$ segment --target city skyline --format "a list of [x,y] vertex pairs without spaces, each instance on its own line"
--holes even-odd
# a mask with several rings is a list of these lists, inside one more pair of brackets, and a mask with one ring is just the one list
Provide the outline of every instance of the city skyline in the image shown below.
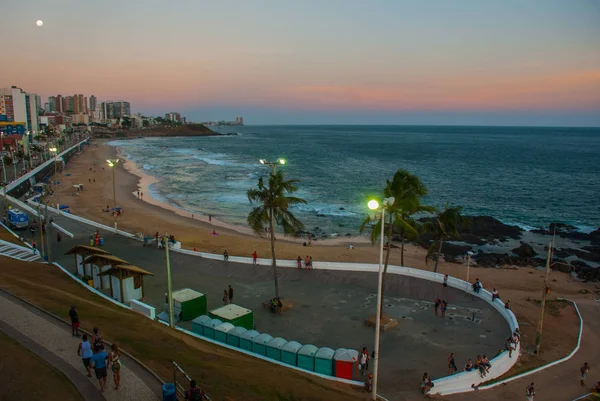
[[[186,3],[177,8],[152,0],[142,10],[134,4],[109,1],[102,10],[69,0],[63,0],[50,9],[40,1],[9,1],[0,18],[0,29],[12,38],[3,45],[3,51],[12,55],[11,62],[3,64],[0,87],[15,85],[45,98],[61,93],[92,93],[99,99],[129,99],[137,113],[160,115],[176,109],[193,121],[226,119],[243,114],[248,124],[362,124],[541,125],[600,126],[600,11],[599,3],[549,1],[539,4],[515,1],[450,4],[443,1],[366,3],[337,1],[292,3],[261,2]],[[111,12],[113,2],[123,8],[121,13]],[[36,19],[44,20],[43,28],[35,25]]]

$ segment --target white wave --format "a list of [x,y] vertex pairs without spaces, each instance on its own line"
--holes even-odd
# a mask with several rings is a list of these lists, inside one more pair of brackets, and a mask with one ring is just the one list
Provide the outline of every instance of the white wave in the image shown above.
[[151,164],[144,163],[142,168],[145,170],[149,171],[155,168],[155,166]]
[[[307,204],[305,205],[298,205],[294,206],[294,208],[303,212],[316,214],[317,216],[338,217],[344,217],[355,216],[357,213],[352,212],[341,206],[331,205],[315,205]],[[343,208],[343,210],[340,209]]]

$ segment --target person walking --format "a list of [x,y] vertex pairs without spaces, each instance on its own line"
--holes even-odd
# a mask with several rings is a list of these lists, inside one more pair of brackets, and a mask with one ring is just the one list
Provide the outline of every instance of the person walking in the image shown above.
[[440,307],[441,303],[441,299],[438,297],[437,297],[434,303],[434,315],[437,316],[438,316],[438,308]]
[[120,385],[120,373],[121,365],[120,356],[120,352],[117,344],[113,343],[111,347],[111,351],[109,355],[109,363],[111,367],[113,374],[113,378],[115,385],[115,390],[118,390]]
[[299,256],[298,255],[297,261],[297,265],[298,269],[301,269],[302,267],[302,258]]
[[86,369],[88,373],[87,376],[92,377],[91,373],[90,360],[93,355],[92,347],[88,339],[87,333],[82,336],[82,340],[79,344],[77,353],[82,359],[83,364]]
[[71,322],[72,332],[72,336],[74,337],[78,337],[80,336],[78,331],[80,324],[80,323],[77,311],[75,305],[72,305],[70,310],[69,311],[69,315]]
[[229,285],[228,288],[228,296],[230,305],[232,302],[233,304],[233,297],[234,293],[233,289],[231,285]]
[[226,289],[225,288],[224,292],[222,300],[223,300],[223,304],[226,305],[227,305],[228,301],[228,293]]
[[108,357],[107,353],[103,351],[103,349],[99,347],[94,347],[94,353],[90,360],[90,365],[94,368],[96,377],[98,379],[100,387],[100,391],[103,392],[106,384],[107,370],[107,363]]
[[448,374],[450,375],[456,373],[458,369],[457,368],[455,361],[455,354],[453,353],[451,353],[448,358]]
[[92,344],[94,350],[98,347],[103,350],[104,350],[104,346],[103,339],[102,335],[99,330],[98,327],[94,327],[93,329]]
[[368,358],[368,353],[365,353],[365,348],[363,348],[363,350],[360,355],[359,358],[359,371],[362,376],[364,376],[366,368],[366,366]]
[[226,250],[225,250],[223,255],[224,259],[224,261],[228,261],[229,257],[228,251]]
[[445,316],[447,308],[447,303],[444,299],[441,304],[441,318],[445,318]]
[[580,370],[581,372],[581,385],[582,387],[585,386],[585,382],[587,378],[587,374],[589,373],[590,368],[588,362],[585,362],[583,366],[582,366]]
[[532,382],[531,384],[527,386],[526,391],[526,400],[529,401],[534,401],[535,393],[534,383]]
[[257,265],[257,261],[258,255],[256,251],[255,250],[252,254],[253,261],[253,265]]
[[447,287],[448,285],[448,278],[449,278],[448,274],[445,274],[444,278],[443,279],[443,287]]
[[185,399],[187,401],[202,401],[205,397],[205,395],[203,391],[198,387],[196,382],[195,380],[191,380],[190,385],[190,389],[186,392]]

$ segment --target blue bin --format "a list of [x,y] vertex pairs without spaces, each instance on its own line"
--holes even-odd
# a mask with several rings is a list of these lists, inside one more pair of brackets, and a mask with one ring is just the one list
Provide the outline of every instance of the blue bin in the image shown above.
[[105,238],[101,237],[99,243],[100,246],[104,246],[104,239]]
[[162,393],[163,397],[162,400],[165,401],[177,401],[176,396],[176,389],[174,384],[170,383],[167,383],[162,386]]
[[330,376],[333,376],[333,357],[335,353],[333,349],[326,347],[321,347],[315,355],[315,372]]
[[268,342],[267,345],[266,356],[277,361],[281,361],[281,349],[288,341],[280,337],[277,337]]
[[270,335],[265,333],[263,333],[254,338],[252,346],[252,352],[264,356],[266,356],[266,344],[274,338]]
[[288,341],[281,349],[281,362],[294,366],[297,366],[297,353],[302,346],[301,344],[295,341]]

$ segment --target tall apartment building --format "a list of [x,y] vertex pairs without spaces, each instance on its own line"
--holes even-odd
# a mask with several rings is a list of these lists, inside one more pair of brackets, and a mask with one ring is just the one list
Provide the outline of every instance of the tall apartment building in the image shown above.
[[131,115],[131,110],[129,102],[121,101],[112,101],[108,102],[102,102],[102,110],[106,119],[113,119],[120,118]]
[[181,122],[181,117],[180,113],[175,112],[165,113],[165,120],[176,122]]
[[53,96],[49,96],[51,97],[48,97],[48,103],[47,101],[48,106],[46,112],[56,112],[57,110],[57,97]]
[[95,95],[91,95],[89,99],[89,108],[91,111],[95,111],[97,106],[97,99]]
[[56,96],[56,100],[55,111],[59,113],[61,113],[64,111],[63,104],[63,98],[60,94]]
[[9,122],[24,122],[28,131],[37,131],[39,128],[38,122],[39,110],[37,104],[37,98],[40,96],[36,94],[30,94],[15,86],[11,86],[13,87],[0,89],[1,105],[0,119]]

